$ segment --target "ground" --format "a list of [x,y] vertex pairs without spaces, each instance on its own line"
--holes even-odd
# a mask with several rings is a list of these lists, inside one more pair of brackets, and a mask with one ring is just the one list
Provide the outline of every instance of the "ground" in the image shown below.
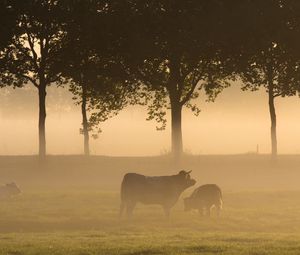
[[224,189],[224,209],[219,219],[214,214],[211,218],[201,217],[195,212],[187,213],[183,211],[182,197],[192,193],[193,187],[186,191],[173,209],[170,220],[165,219],[162,209],[158,206],[137,205],[132,221],[118,220],[119,198],[119,186],[123,173],[129,170],[134,171],[143,171],[151,175],[162,174],[165,170],[167,174],[175,173],[178,169],[170,164],[166,158],[112,158],[52,157],[48,159],[46,166],[34,157],[1,157],[0,162],[0,177],[3,182],[15,180],[24,191],[20,196],[0,201],[0,254],[13,255],[53,254],[60,255],[70,254],[79,255],[121,254],[125,255],[176,254],[257,254],[300,254],[300,187],[299,174],[297,168],[300,156],[282,157],[276,164],[269,162],[268,156],[246,156],[187,158],[182,164],[193,170],[194,175],[199,184],[206,183],[205,179],[218,184]]

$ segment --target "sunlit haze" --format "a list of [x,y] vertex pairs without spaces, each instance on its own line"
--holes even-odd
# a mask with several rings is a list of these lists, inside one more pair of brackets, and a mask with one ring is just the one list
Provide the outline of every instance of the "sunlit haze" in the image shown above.
[[[183,135],[185,152],[191,154],[233,154],[256,153],[258,148],[258,153],[270,153],[270,121],[267,94],[263,89],[255,92],[241,91],[237,83],[224,90],[217,98],[215,102],[206,102],[206,97],[202,94],[197,101],[201,111],[198,117],[194,116],[188,108],[183,110]],[[116,116],[101,124],[102,132],[97,140],[91,139],[91,152],[98,155],[127,156],[162,155],[170,152],[170,117],[165,131],[157,131],[155,121],[146,121],[147,115],[146,107],[136,106],[129,106],[123,110]],[[8,155],[17,154],[37,154],[38,142],[37,128],[38,102],[36,89],[32,88],[31,94],[23,89],[15,89],[9,95],[3,91],[0,96],[0,100],[6,102],[1,108],[0,140],[1,138],[0,154]],[[49,154],[81,154],[83,139],[79,132],[81,121],[80,107],[74,104],[71,93],[65,88],[58,88],[54,86],[48,89],[47,114],[47,146]],[[300,99],[296,97],[276,98],[276,104],[278,124],[278,135],[279,153],[286,154],[300,154],[300,123],[298,118],[300,107]],[[22,94],[27,100],[19,99],[17,107],[13,105],[17,94]],[[60,100],[54,97],[61,94]]]

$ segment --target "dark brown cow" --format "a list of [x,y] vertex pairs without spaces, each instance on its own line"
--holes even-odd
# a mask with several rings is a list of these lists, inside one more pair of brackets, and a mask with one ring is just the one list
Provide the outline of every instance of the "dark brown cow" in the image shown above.
[[124,210],[126,207],[127,216],[131,217],[134,208],[137,202],[145,204],[158,204],[162,206],[168,218],[170,214],[170,210],[175,204],[178,200],[181,193],[186,189],[194,185],[196,181],[190,177],[190,173],[183,170],[176,175],[166,176],[156,176],[150,177],[135,173],[128,173],[124,176],[121,187],[121,195],[120,218]]
[[204,216],[204,209],[206,212],[206,216],[210,216],[211,209],[214,205],[215,206],[217,210],[217,214],[219,215],[222,208],[223,201],[222,200],[222,193],[220,188],[215,184],[207,184],[201,186],[194,190],[194,191],[191,195],[191,196],[184,199],[184,209],[185,211],[189,211],[193,209],[198,209],[200,214]]

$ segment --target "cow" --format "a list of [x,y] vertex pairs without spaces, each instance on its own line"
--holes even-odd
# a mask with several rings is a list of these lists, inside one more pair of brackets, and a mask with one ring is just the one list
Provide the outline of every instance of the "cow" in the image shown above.
[[134,208],[138,202],[145,204],[157,204],[162,206],[167,217],[169,217],[171,208],[173,207],[178,200],[182,192],[196,183],[196,181],[190,177],[191,170],[188,172],[182,169],[178,174],[169,176],[145,176],[140,174],[134,173],[128,173],[124,175],[123,180],[121,186],[121,194],[120,217],[122,217],[123,212],[126,208],[127,217],[131,218]]
[[185,198],[184,201],[184,209],[185,211],[189,211],[193,209],[198,209],[200,215],[204,215],[204,211],[206,211],[206,215],[210,217],[211,209],[214,205],[217,211],[217,215],[219,216],[220,212],[221,211],[223,202],[221,189],[215,184],[207,184],[201,186],[194,190],[190,197]]
[[11,183],[10,183],[0,186],[0,198],[8,198],[12,196],[17,195],[21,193],[21,191],[17,185],[15,185],[17,184],[13,182]]

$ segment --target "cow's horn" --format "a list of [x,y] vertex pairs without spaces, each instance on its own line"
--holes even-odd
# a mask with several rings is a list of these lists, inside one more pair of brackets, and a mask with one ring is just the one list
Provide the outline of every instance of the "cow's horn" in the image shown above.
[[189,174],[193,171],[191,170],[186,173]]

